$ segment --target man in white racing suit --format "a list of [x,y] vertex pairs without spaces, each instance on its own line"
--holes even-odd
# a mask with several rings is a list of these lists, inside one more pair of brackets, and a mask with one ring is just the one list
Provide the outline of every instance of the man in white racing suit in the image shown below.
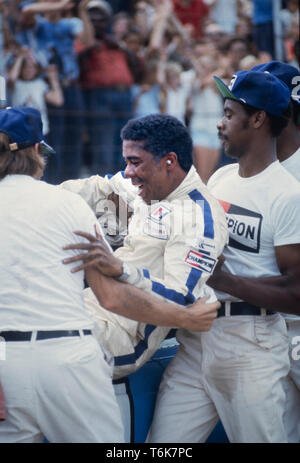
[[[80,194],[100,217],[103,228],[110,234],[115,223],[108,219],[115,213],[113,203],[108,201],[110,193],[116,193],[134,209],[124,243],[112,255],[102,241],[81,245],[85,252],[76,259],[85,262],[80,268],[85,268],[90,265],[90,260],[95,258],[101,271],[154,294],[161,298],[186,306],[202,296],[215,300],[214,292],[204,284],[212,273],[227,240],[227,227],[224,213],[217,201],[210,194],[192,165],[192,142],[186,127],[174,117],[163,115],[152,115],[129,122],[122,130],[123,154],[127,166],[124,174],[119,173],[110,178],[94,176],[89,179],[65,182],[62,186]],[[134,371],[145,363],[157,349],[172,327],[163,327],[137,322],[107,311],[101,307],[104,295],[99,283],[98,301],[89,289],[85,290],[85,303],[87,309],[97,321],[97,334],[102,343],[114,358],[114,380]],[[126,213],[115,231],[126,233]]]

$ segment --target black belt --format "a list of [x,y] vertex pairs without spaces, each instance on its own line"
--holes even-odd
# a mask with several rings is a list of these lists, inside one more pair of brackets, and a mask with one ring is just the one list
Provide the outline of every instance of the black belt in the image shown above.
[[[67,337],[76,336],[80,336],[80,330],[60,330],[58,331],[37,331],[36,340],[42,340],[54,338]],[[12,342],[21,341],[31,341],[32,336],[33,332],[9,331],[0,331],[0,337],[4,338],[5,341],[14,341]],[[84,329],[82,332],[85,335],[90,335],[92,334],[91,330]]]
[[244,316],[248,315],[252,316],[271,315],[275,314],[275,312],[269,310],[263,309],[243,301],[241,302],[228,302],[228,316],[225,310],[225,302],[221,302],[221,307],[218,311],[217,317],[230,316]]

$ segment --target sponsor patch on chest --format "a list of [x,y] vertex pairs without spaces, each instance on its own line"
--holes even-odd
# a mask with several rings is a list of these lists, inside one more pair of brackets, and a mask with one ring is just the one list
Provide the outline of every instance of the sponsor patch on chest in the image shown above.
[[219,201],[225,211],[229,234],[229,241],[228,245],[231,247],[252,253],[259,253],[260,249],[261,233],[263,218],[260,213],[225,201]]
[[190,250],[187,255],[185,259],[185,262],[192,267],[210,274],[212,273],[214,269],[217,262],[217,260],[204,254],[202,254],[198,252]]
[[164,217],[172,211],[164,205],[161,205],[153,211],[150,216],[152,218],[159,221]]
[[143,233],[147,234],[148,235],[159,239],[166,240],[168,239],[168,234],[166,226],[160,222],[154,221],[156,220],[151,219],[151,217],[147,217],[144,223],[143,229]]

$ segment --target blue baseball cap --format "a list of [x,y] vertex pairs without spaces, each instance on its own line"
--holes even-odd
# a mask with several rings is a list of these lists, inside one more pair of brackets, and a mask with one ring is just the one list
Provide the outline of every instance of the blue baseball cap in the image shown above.
[[43,139],[41,113],[36,109],[31,107],[12,107],[0,110],[0,132],[4,132],[9,138],[10,144],[10,150],[13,151],[33,146],[37,143],[39,143],[39,149],[42,154],[54,154],[55,152]]
[[295,67],[289,64],[274,60],[270,62],[258,65],[252,68],[251,71],[255,71],[268,72],[275,76],[282,81],[287,85],[290,91],[290,95],[293,100],[300,104],[300,71]]
[[214,76],[214,79],[222,97],[234,100],[242,104],[246,104],[258,109],[264,110],[268,113],[278,117],[282,116],[288,106],[290,99],[290,92],[288,87],[276,77],[268,72],[254,71],[239,71],[234,74],[228,87],[219,77]]

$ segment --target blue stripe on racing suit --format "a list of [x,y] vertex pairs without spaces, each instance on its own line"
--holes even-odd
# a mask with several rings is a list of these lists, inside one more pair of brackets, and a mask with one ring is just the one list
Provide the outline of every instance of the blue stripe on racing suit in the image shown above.
[[114,357],[114,361],[116,366],[120,366],[130,364],[134,364],[136,361],[144,352],[148,347],[148,339],[151,334],[156,328],[156,326],[148,324],[145,328],[145,335],[144,339],[139,342],[134,349],[134,353],[120,356]]
[[[185,285],[187,287],[188,291],[186,295],[170,288],[168,288],[161,283],[153,281],[151,281],[149,269],[143,269],[143,275],[152,282],[152,291],[167,299],[179,304],[185,306],[194,302],[195,298],[192,293],[198,282],[201,277],[202,273],[200,270],[193,268],[190,272]],[[200,201],[199,206],[203,209],[204,223],[204,237],[212,239],[214,238],[214,224],[210,206],[208,202],[197,189],[188,194],[192,200],[198,203]],[[135,361],[141,356],[148,347],[148,341],[149,337],[156,327],[152,325],[146,325],[145,330],[145,338],[138,343],[134,350],[134,353],[126,355],[115,357],[115,365],[124,365],[137,362]]]
[[[196,189],[189,193],[189,196],[193,201],[198,203],[201,208],[203,203],[203,211],[205,228],[204,231],[204,237],[214,239],[214,228],[212,215],[210,206],[208,202],[197,189]],[[198,202],[201,201],[201,203]]]

